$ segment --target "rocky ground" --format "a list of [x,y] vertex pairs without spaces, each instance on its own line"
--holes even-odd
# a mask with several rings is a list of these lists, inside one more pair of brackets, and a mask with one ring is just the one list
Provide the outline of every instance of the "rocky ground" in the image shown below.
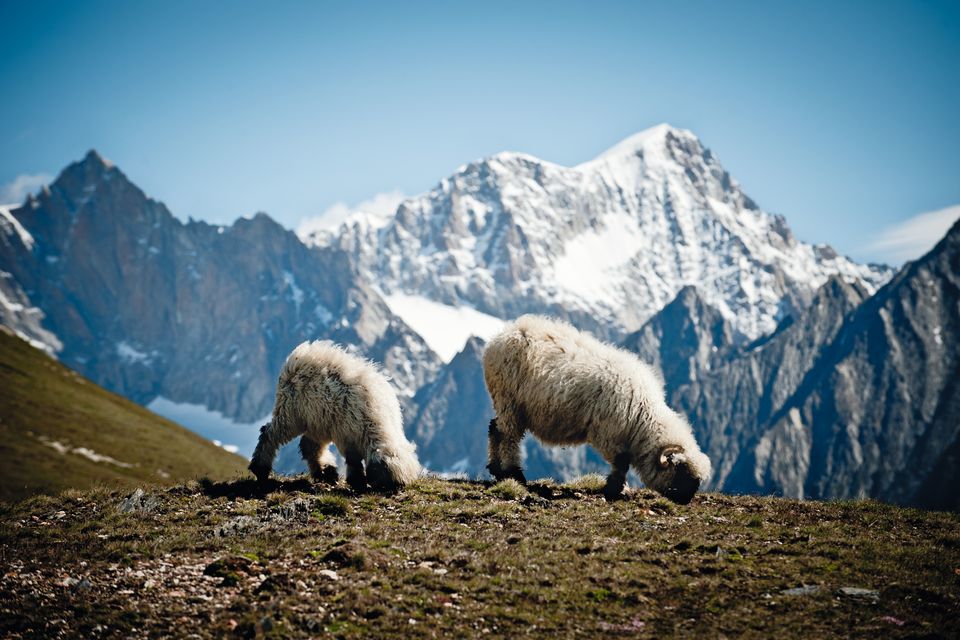
[[202,482],[162,489],[74,491],[0,507],[0,637],[379,637],[565,637],[694,635],[712,637],[947,637],[960,635],[960,515],[912,510],[870,502],[812,502],[706,494],[680,508],[645,490],[632,491],[626,500],[608,505],[599,494],[602,479],[588,477],[571,484],[533,483],[527,490],[512,481],[497,484],[429,479],[395,496],[361,495],[295,478],[259,487],[251,479],[224,483]]

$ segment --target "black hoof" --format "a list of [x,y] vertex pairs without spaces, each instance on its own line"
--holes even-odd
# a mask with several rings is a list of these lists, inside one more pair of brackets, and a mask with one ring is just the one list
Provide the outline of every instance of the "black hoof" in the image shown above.
[[398,491],[399,486],[390,472],[386,464],[381,461],[372,461],[367,464],[366,473],[367,481],[372,489],[380,492],[391,493]]
[[347,482],[348,486],[356,493],[364,493],[367,488],[367,482],[365,476],[355,477],[348,477]]
[[337,484],[339,477],[337,469],[335,466],[326,466],[321,468],[318,472],[312,474],[313,480],[325,484]]
[[510,469],[507,469],[502,472],[502,477],[498,480],[510,479],[514,479],[519,483],[525,485],[527,481],[523,472],[520,468],[514,468]]
[[603,495],[606,501],[611,502],[622,500],[625,500],[626,496],[622,488],[617,488],[605,487],[603,491]]
[[261,465],[251,462],[248,468],[255,476],[258,482],[262,483],[268,480],[272,469],[268,466]]

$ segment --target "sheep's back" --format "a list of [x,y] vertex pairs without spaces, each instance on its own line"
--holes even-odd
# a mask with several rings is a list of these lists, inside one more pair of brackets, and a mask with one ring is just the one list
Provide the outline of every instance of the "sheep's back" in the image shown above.
[[517,413],[528,428],[544,441],[557,444],[580,442],[592,439],[590,431],[595,428],[612,429],[627,428],[644,405],[650,402],[650,390],[662,400],[663,392],[655,373],[633,355],[601,342],[567,324],[535,316],[523,316],[490,341],[484,355],[484,374],[497,414],[505,411]]
[[275,415],[303,424],[306,429],[323,426],[330,430],[343,429],[355,435],[371,424],[386,430],[402,430],[402,419],[398,400],[388,382],[373,363],[351,354],[330,342],[304,342],[290,354],[281,372],[278,383]]

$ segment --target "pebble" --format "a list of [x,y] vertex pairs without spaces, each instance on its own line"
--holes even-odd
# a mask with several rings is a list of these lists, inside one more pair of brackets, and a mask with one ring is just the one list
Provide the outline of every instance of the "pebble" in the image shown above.
[[803,586],[782,590],[780,594],[787,596],[800,596],[813,595],[818,593],[821,591],[821,587],[817,585],[803,585]]
[[328,569],[324,569],[317,572],[322,576],[334,581],[338,581],[340,579],[338,575],[335,571]]
[[838,591],[841,596],[867,601],[874,603],[878,603],[880,599],[879,593],[877,590],[855,587],[841,587]]

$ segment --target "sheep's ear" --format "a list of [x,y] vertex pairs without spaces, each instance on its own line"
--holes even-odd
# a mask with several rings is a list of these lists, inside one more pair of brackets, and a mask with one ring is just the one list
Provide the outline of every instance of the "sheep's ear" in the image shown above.
[[662,468],[666,468],[674,461],[673,458],[676,454],[682,454],[684,450],[682,447],[675,445],[666,447],[661,451],[659,463]]

